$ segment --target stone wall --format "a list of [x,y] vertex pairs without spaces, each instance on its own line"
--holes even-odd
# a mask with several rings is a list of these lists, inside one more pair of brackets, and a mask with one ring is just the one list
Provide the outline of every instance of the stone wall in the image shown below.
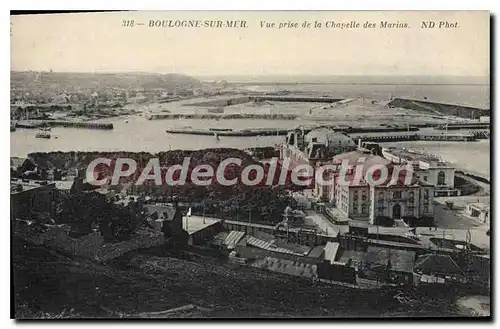
[[140,230],[129,240],[116,243],[104,243],[104,239],[99,232],[94,232],[77,239],[70,237],[68,230],[63,227],[53,226],[42,232],[36,232],[28,226],[16,225],[14,229],[14,234],[19,237],[38,245],[44,245],[50,248],[64,252],[75,256],[87,258],[99,261],[107,261],[118,257],[128,252],[141,248],[148,248],[154,246],[163,244],[165,241],[164,236],[160,233],[154,232],[151,230]]

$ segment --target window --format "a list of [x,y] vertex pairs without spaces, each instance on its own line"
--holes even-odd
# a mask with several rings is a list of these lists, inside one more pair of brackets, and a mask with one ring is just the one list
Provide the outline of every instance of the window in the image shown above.
[[428,177],[427,176],[423,176],[423,180],[426,181],[428,180]]
[[367,198],[366,191],[363,191],[362,194],[362,201],[366,201]]
[[424,190],[424,199],[428,199],[429,197],[429,195],[428,190]]
[[363,204],[361,207],[361,213],[364,214],[368,211],[367,210],[366,205]]
[[393,194],[393,199],[400,199],[401,197],[401,191],[394,191]]
[[412,204],[414,201],[414,192],[413,191],[409,193],[409,200]]
[[438,186],[443,185],[445,185],[446,184],[445,179],[445,173],[442,171],[441,170],[438,174],[437,183]]
[[428,213],[429,212],[429,208],[428,205],[424,205],[424,213]]
[[358,195],[357,191],[354,191],[353,198],[353,200],[357,201],[358,199]]

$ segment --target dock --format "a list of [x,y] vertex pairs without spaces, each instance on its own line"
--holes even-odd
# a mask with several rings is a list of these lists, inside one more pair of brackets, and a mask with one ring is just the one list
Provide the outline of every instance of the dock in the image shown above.
[[202,114],[198,113],[185,114],[177,113],[161,113],[157,114],[146,114],[146,120],[155,120],[182,119],[204,119],[219,120],[242,119],[252,119],[287,120],[294,120],[298,118],[298,116],[293,114],[227,114],[205,113]]
[[70,121],[40,120],[32,120],[28,121],[20,121],[16,123],[16,127],[20,128],[33,129],[37,129],[43,126],[57,127],[74,128],[94,129],[105,130],[109,130],[113,129],[113,124],[111,123],[90,122],[80,121]]
[[486,129],[490,130],[490,123],[449,123],[447,124],[439,125],[434,128],[434,129],[441,130],[463,130]]
[[411,141],[453,141],[460,142],[473,141],[478,140],[480,136],[475,134],[469,133],[458,133],[448,134],[436,133],[438,134],[428,133],[416,132],[414,133],[368,133],[359,133],[349,134],[350,137],[356,140],[360,139],[364,141],[379,142],[388,142]]
[[267,136],[283,136],[287,134],[289,130],[287,129],[264,129],[242,130],[216,130],[188,129],[167,129],[165,133],[172,134],[185,134],[196,135],[215,136],[213,135],[228,137],[244,137]]

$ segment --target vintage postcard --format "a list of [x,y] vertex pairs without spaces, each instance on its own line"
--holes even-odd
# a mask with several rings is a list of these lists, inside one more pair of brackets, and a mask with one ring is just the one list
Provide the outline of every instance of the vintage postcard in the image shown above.
[[200,318],[343,318],[490,317],[490,13],[485,11],[134,11],[98,13],[20,14],[11,15],[10,198],[14,319],[108,318]]

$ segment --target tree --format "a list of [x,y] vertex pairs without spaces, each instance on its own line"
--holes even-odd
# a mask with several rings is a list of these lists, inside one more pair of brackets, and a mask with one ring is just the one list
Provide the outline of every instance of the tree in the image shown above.
[[92,228],[98,228],[106,241],[122,241],[128,239],[133,232],[135,231],[142,221],[142,210],[136,202],[132,202],[125,206],[118,205],[109,200],[104,196],[96,192],[86,193],[84,192],[67,196],[60,201],[56,208],[58,222],[69,223],[72,225],[72,231],[78,232],[79,235],[91,233]]

